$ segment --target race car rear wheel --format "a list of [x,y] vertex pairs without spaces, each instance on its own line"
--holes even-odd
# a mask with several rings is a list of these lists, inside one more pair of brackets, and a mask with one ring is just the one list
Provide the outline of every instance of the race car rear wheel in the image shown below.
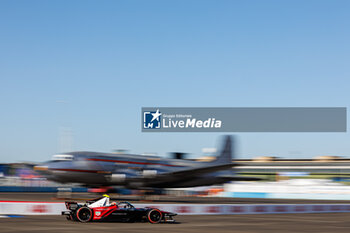
[[151,223],[159,223],[162,219],[163,216],[162,215],[161,211],[157,209],[153,209],[149,211],[147,215],[148,221]]
[[91,221],[91,220],[93,216],[92,210],[90,208],[86,207],[82,207],[79,209],[78,210],[76,214],[77,219],[81,222],[87,222]]

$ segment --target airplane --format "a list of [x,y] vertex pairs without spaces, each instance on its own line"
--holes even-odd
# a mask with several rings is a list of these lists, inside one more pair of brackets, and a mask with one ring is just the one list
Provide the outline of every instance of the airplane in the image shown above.
[[78,183],[88,187],[119,186],[132,189],[161,188],[180,188],[202,186],[206,186],[220,184],[235,180],[246,181],[260,179],[252,177],[237,177],[232,168],[239,165],[232,162],[232,140],[231,136],[227,136],[224,140],[224,144],[219,154],[214,161],[208,162],[201,162],[182,159],[171,159],[152,156],[90,152],[73,152],[56,155],[54,155],[52,160],[34,167],[34,169],[50,180],[62,183]]

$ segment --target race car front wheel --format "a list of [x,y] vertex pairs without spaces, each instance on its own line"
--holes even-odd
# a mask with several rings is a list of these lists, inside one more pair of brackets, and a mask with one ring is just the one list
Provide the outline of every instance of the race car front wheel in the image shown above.
[[160,210],[156,209],[153,209],[149,211],[147,215],[148,219],[149,222],[152,223],[159,223],[162,219],[162,214]]
[[79,209],[78,210],[76,214],[77,218],[80,222],[87,222],[91,221],[91,220],[93,216],[92,210],[90,208],[86,207],[83,207]]

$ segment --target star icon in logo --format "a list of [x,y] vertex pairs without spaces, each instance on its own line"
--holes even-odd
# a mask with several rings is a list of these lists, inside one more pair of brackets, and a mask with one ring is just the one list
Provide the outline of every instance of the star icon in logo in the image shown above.
[[157,109],[156,113],[152,113],[152,117],[153,115],[151,122],[153,122],[155,120],[159,121],[159,116],[161,116],[161,112],[160,114],[159,109]]

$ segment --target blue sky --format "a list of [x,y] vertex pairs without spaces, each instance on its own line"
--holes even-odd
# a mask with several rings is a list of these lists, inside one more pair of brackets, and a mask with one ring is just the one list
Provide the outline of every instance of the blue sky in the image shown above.
[[[144,106],[179,107],[349,107],[350,91],[350,1],[223,1],[15,1],[2,1],[0,6],[0,162],[31,161],[43,161],[59,151],[58,141],[60,125],[72,129],[75,150],[110,151],[117,148],[129,149],[134,153],[155,152],[162,155],[170,151],[182,151],[200,155],[202,147],[213,147],[217,145],[219,133],[140,133],[140,110]],[[350,137],[348,133],[237,133],[237,157],[242,158],[269,155],[284,157],[304,158],[320,155],[333,155],[350,156]]]

